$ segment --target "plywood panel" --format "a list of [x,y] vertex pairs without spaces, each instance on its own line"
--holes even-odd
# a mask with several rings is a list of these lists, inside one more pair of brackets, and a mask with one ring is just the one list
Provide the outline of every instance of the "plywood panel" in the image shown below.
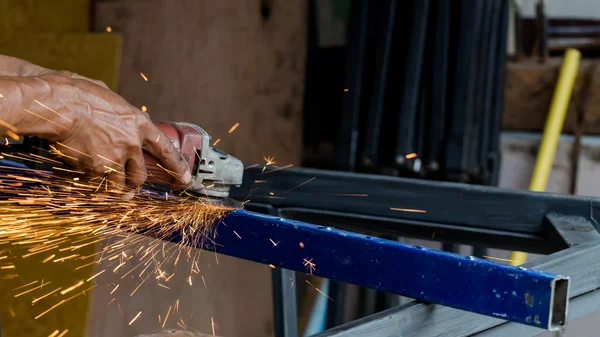
[[21,34],[14,34],[7,38],[0,38],[0,54],[14,56],[50,69],[67,70],[105,82],[111,89],[116,90],[120,63],[121,49],[121,38],[119,34],[85,33],[62,34],[58,33],[25,33]]
[[[136,106],[146,106],[151,117],[156,120],[184,120],[201,125],[213,136],[213,140],[220,139],[219,147],[245,161],[258,162],[266,155],[275,156],[280,164],[299,163],[301,147],[301,119],[306,41],[307,2],[303,1],[269,0],[270,8],[268,18],[261,15],[260,1],[210,1],[182,0],[175,4],[166,0],[99,1],[96,11],[96,29],[101,32],[107,25],[124,36],[124,44],[119,93]],[[231,136],[226,132],[236,123],[241,124]],[[145,82],[139,72],[144,72],[149,81]]]
[[91,0],[2,0],[0,3],[0,28],[3,38],[13,33],[37,33],[41,32],[48,33],[68,33],[87,32],[90,27],[90,16]]

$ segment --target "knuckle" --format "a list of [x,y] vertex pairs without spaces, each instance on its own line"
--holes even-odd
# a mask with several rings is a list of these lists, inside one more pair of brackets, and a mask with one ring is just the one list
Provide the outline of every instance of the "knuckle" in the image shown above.
[[161,147],[161,155],[166,158],[168,158],[173,157],[176,153],[177,152],[174,146],[168,141],[165,141]]

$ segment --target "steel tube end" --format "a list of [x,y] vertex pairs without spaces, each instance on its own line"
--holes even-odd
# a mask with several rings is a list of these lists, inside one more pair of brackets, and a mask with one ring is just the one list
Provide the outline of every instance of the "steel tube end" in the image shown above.
[[552,290],[550,304],[550,316],[548,330],[553,331],[559,331],[563,329],[566,323],[567,319],[569,296],[569,288],[570,278],[563,276],[557,276],[551,283]]

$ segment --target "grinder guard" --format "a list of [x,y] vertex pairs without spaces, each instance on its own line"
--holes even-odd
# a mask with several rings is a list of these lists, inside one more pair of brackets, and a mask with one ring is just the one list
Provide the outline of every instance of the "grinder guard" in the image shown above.
[[[210,146],[211,138],[205,130],[194,124],[182,122],[158,123],[157,127],[166,135],[180,152],[190,169],[193,177],[192,184],[188,189],[200,194],[215,197],[224,198],[228,197],[230,187],[242,185],[243,171],[243,165],[240,160],[222,151]],[[157,160],[148,153],[144,153],[148,178],[147,182],[151,183],[171,185],[175,187],[187,188],[176,181],[172,174],[159,167]]]

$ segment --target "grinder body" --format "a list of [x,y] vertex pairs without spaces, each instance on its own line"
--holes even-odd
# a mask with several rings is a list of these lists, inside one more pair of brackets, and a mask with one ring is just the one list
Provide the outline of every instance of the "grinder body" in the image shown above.
[[168,122],[155,124],[171,141],[181,154],[190,169],[193,178],[191,187],[181,185],[172,173],[159,166],[158,160],[148,153],[144,151],[144,158],[148,176],[147,183],[190,190],[202,195],[226,198],[229,194],[230,186],[240,186],[243,178],[243,165],[240,160],[222,151],[210,146],[210,137],[206,131],[196,125],[182,122]]

